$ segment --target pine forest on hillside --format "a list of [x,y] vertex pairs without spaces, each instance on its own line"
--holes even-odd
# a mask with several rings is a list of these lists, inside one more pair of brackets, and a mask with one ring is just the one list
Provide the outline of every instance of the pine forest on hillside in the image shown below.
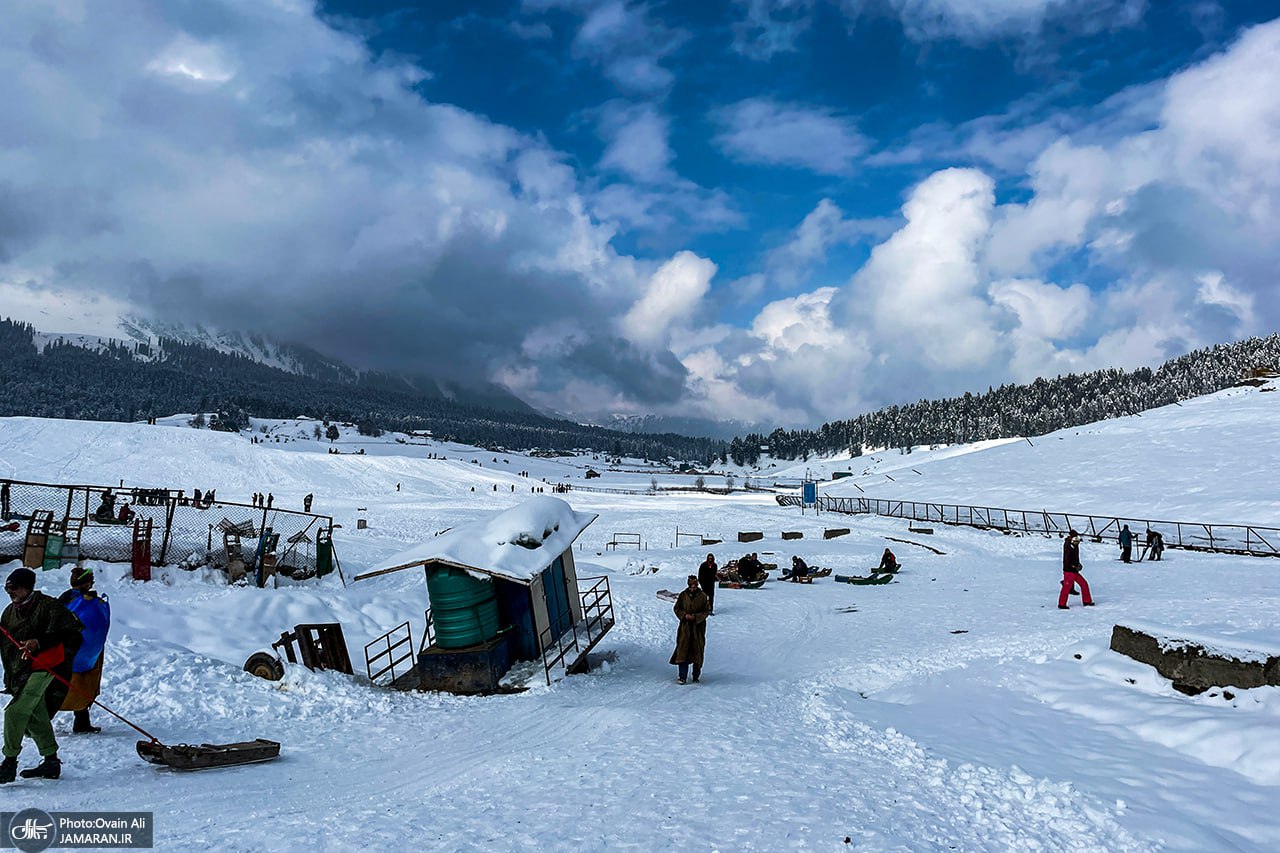
[[31,325],[0,319],[0,415],[117,421],[131,421],[183,412],[217,412],[222,426],[233,430],[248,424],[248,417],[279,418],[305,416],[360,424],[362,432],[429,430],[438,438],[480,446],[565,451],[581,447],[643,459],[711,460],[722,453],[724,442],[669,434],[656,435],[625,433],[524,412],[470,406],[429,395],[390,375],[331,370],[322,376],[303,376],[199,344],[162,339],[151,358],[139,359],[129,346],[112,344],[96,350],[57,341],[39,351]]
[[1155,370],[1146,367],[1131,371],[1109,369],[1037,380],[1025,385],[1002,385],[985,393],[890,407],[845,420],[830,422],[815,430],[775,430],[767,435],[751,434],[732,440],[727,455],[737,464],[756,464],[763,445],[774,458],[791,460],[849,452],[858,455],[866,448],[901,448],[908,453],[912,446],[965,443],[1000,438],[1041,435],[1060,429],[1137,413],[1217,391],[1236,384],[1252,373],[1280,370],[1280,333],[1209,347],[1169,360]]
[[483,446],[564,451],[581,448],[640,458],[709,462],[719,459],[742,465],[755,465],[763,452],[787,461],[877,448],[962,443],[999,438],[1039,435],[1059,429],[1137,413],[1226,388],[1255,372],[1280,370],[1280,334],[1205,348],[1171,360],[1156,369],[1107,369],[988,389],[986,393],[894,406],[808,429],[750,433],[728,442],[672,434],[629,433],[521,412],[461,404],[423,392],[398,377],[328,366],[314,375],[300,375],[198,344],[162,339],[155,354],[141,360],[129,346],[110,344],[97,350],[57,341],[39,350],[31,325],[0,319],[0,415],[127,421],[184,412],[219,412],[222,424],[232,429],[246,424],[249,415],[270,418],[305,415],[360,424],[363,432],[429,430],[438,437]]

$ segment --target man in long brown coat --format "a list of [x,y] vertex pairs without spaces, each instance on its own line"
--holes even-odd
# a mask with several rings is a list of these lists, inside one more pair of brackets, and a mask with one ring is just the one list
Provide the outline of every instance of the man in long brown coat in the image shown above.
[[699,587],[698,575],[688,575],[686,589],[680,593],[673,610],[679,621],[675,649],[669,662],[679,666],[678,684],[686,684],[689,673],[689,664],[693,665],[692,680],[696,683],[700,681],[706,640],[706,619],[710,612],[710,604],[706,595]]

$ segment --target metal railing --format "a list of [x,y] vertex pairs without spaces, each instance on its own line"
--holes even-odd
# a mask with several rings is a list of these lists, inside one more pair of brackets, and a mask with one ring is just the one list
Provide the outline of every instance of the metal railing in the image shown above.
[[[371,683],[378,684],[377,679],[390,672],[390,678],[384,686],[393,686],[398,677],[402,676],[415,665],[413,650],[411,624],[407,620],[364,646],[364,651],[368,676]],[[396,667],[401,665],[407,660],[411,661],[410,666],[397,675]],[[375,654],[371,654],[370,650],[381,643],[384,647]],[[385,658],[387,662],[374,672],[375,662],[380,662]]]
[[551,684],[550,671],[558,666],[564,666],[567,674],[573,674],[585,660],[587,654],[613,626],[615,621],[610,589],[607,576],[580,578],[581,582],[594,581],[593,585],[579,592],[583,615],[581,621],[554,637],[550,626],[540,633],[540,644],[543,650],[544,673],[547,685]]
[[428,608],[425,612],[425,629],[423,635],[422,643],[419,649],[419,656],[435,643],[435,639],[433,617],[432,611]]
[[639,533],[615,532],[611,540],[605,543],[605,549],[615,549],[621,546],[632,547],[636,547],[638,550],[643,548],[641,536]]
[[[1107,536],[1117,537],[1123,525],[1128,524],[1134,534],[1135,545],[1141,545],[1147,529],[1160,532],[1166,547],[1215,552],[1280,557],[1280,528],[1238,524],[1218,524],[1033,510],[1025,510],[865,497],[842,497],[820,496],[817,501],[817,510],[853,514],[869,514],[919,521],[1055,535],[1073,529],[1097,539]],[[800,496],[789,495],[776,498],[781,506],[802,506]]]

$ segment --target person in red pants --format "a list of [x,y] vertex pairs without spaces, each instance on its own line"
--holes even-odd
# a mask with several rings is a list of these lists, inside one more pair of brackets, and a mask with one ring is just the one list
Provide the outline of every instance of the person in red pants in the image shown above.
[[1093,606],[1093,602],[1088,584],[1080,572],[1082,568],[1079,553],[1079,547],[1082,536],[1072,528],[1064,542],[1063,553],[1063,578],[1058,605],[1059,609],[1069,609],[1067,603],[1069,595],[1076,586],[1080,587],[1084,606]]

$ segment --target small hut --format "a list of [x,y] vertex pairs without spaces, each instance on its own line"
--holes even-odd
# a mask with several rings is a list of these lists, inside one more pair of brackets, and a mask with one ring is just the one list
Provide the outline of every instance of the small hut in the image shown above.
[[358,580],[420,566],[424,569],[431,608],[432,642],[418,657],[422,687],[460,692],[483,692],[497,688],[497,682],[514,661],[543,659],[550,648],[561,646],[561,638],[585,620],[572,549],[575,540],[598,516],[574,511],[563,499],[538,496],[487,519],[456,527],[357,576]]

